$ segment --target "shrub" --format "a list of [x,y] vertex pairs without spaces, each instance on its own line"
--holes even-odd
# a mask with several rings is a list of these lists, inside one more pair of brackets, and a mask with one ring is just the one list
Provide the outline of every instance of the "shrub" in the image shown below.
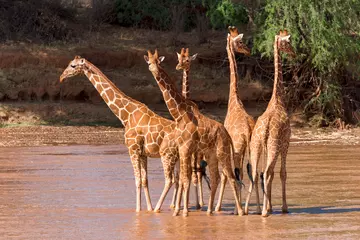
[[215,3],[209,4],[209,9],[207,13],[208,18],[209,17],[212,27],[216,29],[223,29],[227,26],[232,25],[238,25],[249,22],[248,21],[247,12],[245,8],[242,4],[238,3],[235,3],[230,0],[224,0],[220,1],[215,1]]
[[[265,0],[264,5],[264,11],[256,18],[258,32],[254,40],[254,49],[266,56],[272,56],[274,36],[279,30],[285,28],[289,31],[298,56],[296,63],[290,64],[292,74],[289,88],[292,92],[298,94],[292,98],[292,103],[301,104],[304,108],[305,113],[311,118],[315,114],[320,114],[319,119],[325,119],[329,123],[333,122],[339,118],[344,119],[343,103],[344,89],[340,88],[348,81],[355,79],[359,72],[359,61],[360,43],[359,39],[360,25],[358,20],[360,16],[360,2],[349,0],[335,0],[331,1],[321,0],[316,1],[304,0],[300,2],[281,0]],[[349,66],[353,66],[352,75],[348,71]],[[297,102],[295,99],[302,100]]]
[[31,0],[23,1],[13,0],[15,1],[0,0],[0,30],[3,34],[0,35],[0,40],[32,40],[46,42],[57,40],[66,40],[73,34],[72,30],[68,27],[65,21],[73,18],[75,14],[73,10],[62,6],[60,1],[52,0]]
[[133,26],[143,28],[151,28],[161,30],[168,30],[173,27],[171,23],[174,22],[172,18],[177,16],[173,11],[178,8],[181,9],[185,7],[183,14],[184,20],[184,24],[183,29],[190,30],[198,27],[197,20],[202,13],[205,13],[210,22],[212,27],[217,29],[226,27],[228,25],[236,25],[247,22],[247,13],[245,7],[239,3],[234,3],[230,0],[158,0],[117,0],[116,5],[117,19],[119,24],[126,27],[129,27]]

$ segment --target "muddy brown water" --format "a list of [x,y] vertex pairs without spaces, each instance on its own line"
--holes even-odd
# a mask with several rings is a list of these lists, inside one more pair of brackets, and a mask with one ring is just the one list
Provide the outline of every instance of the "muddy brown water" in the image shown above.
[[[169,208],[172,192],[169,193],[161,213],[135,212],[135,186],[132,167],[126,148],[122,145],[76,145],[70,146],[20,147],[0,147],[0,239],[225,239],[360,239],[360,146],[291,146],[288,157],[288,201],[290,214],[285,215],[281,214],[281,186],[279,178],[279,162],[276,168],[276,175],[273,185],[273,194],[274,214],[266,219],[252,213],[248,216],[233,216],[232,211],[234,206],[231,192],[226,188],[223,212],[207,217],[205,206],[201,212],[192,208],[188,218],[172,217]],[[154,206],[161,193],[164,181],[160,159],[149,159],[149,183]],[[252,205],[250,210],[254,211],[256,206]],[[143,209],[147,208],[143,199]],[[208,193],[206,189],[205,194],[207,201]],[[246,189],[249,183],[245,180]],[[194,201],[190,198],[192,207]]]

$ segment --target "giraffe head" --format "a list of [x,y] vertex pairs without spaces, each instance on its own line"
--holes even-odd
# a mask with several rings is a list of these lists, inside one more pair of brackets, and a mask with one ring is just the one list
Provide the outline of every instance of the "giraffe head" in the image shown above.
[[191,61],[195,60],[197,56],[197,53],[191,56],[189,56],[189,50],[187,47],[186,50],[183,48],[182,48],[180,53],[177,53],[178,61],[178,63],[176,67],[176,70],[184,70],[189,71],[190,69]]
[[275,36],[275,41],[279,50],[280,51],[284,52],[290,55],[291,57],[295,57],[296,55],[292,47],[290,37],[292,35],[288,34],[287,30],[282,31],[280,30],[279,34]]
[[165,57],[163,56],[158,57],[158,53],[157,49],[156,49],[154,54],[153,55],[149,49],[148,51],[148,55],[144,55],[144,58],[146,62],[147,62],[149,66],[149,70],[154,74],[157,74],[159,70],[160,63],[164,60]]
[[64,81],[64,79],[75,76],[79,74],[83,73],[84,68],[85,64],[85,59],[80,57],[81,56],[75,56],[74,60],[71,61],[68,66],[64,71],[60,77],[60,82]]
[[228,42],[229,40],[231,45],[232,44],[234,50],[239,53],[242,53],[248,56],[250,55],[250,50],[242,40],[243,36],[243,34],[239,34],[238,30],[237,28],[233,26],[229,26],[228,29],[229,29],[228,38]]

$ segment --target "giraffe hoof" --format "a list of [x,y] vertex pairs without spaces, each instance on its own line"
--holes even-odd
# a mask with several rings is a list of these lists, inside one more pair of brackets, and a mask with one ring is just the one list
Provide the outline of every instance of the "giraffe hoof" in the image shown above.
[[285,214],[289,213],[288,209],[287,208],[285,209],[286,208],[282,209],[282,213]]
[[136,209],[136,211],[138,214],[141,210],[142,209]]
[[175,205],[173,204],[171,204],[170,207],[170,209],[175,209]]
[[179,211],[174,211],[173,215],[174,217],[179,215]]
[[244,211],[244,215],[248,215],[248,210],[246,208]]
[[183,212],[183,217],[187,217],[188,216],[188,212]]
[[260,215],[263,217],[268,217],[269,215],[270,214],[266,211],[267,212],[264,212]]
[[244,216],[245,215],[243,210],[241,208],[240,212],[239,210],[237,215],[240,216]]
[[213,214],[212,211],[207,211],[207,215],[210,216],[214,215]]
[[216,206],[215,209],[216,212],[220,212],[221,210],[221,206]]
[[201,208],[202,207],[204,206],[204,202],[201,202],[199,203]]
[[152,212],[156,213],[160,213],[160,209],[154,209],[154,211]]

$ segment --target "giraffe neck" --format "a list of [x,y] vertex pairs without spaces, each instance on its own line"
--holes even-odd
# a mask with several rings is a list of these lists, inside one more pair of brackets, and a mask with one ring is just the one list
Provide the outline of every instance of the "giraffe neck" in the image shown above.
[[138,104],[137,102],[126,95],[113,84],[99,69],[92,64],[86,60],[84,68],[84,73],[90,81],[94,86],[110,109],[115,114],[125,127],[127,125],[130,114],[135,109]]
[[187,115],[187,111],[186,99],[180,94],[176,88],[175,84],[165,71],[159,66],[158,67],[158,71],[156,72],[152,72],[153,75],[158,84],[161,91],[162,91],[165,102],[170,113],[174,119],[174,120],[178,122],[182,117]]
[[284,104],[284,88],[282,70],[282,63],[280,53],[278,47],[278,41],[276,38],[274,45],[274,69],[275,67],[274,76],[274,83],[272,96],[270,102],[271,103],[273,104],[278,103]]
[[230,109],[234,107],[233,104],[240,105],[242,106],[242,103],[238,96],[238,74],[236,61],[234,52],[232,46],[228,40],[228,45],[227,50],[229,62],[230,72],[230,85],[229,96],[228,109]]
[[185,70],[184,68],[183,73],[182,90],[182,95],[185,99],[189,99],[190,95],[189,88],[189,79],[188,81],[189,70]]

